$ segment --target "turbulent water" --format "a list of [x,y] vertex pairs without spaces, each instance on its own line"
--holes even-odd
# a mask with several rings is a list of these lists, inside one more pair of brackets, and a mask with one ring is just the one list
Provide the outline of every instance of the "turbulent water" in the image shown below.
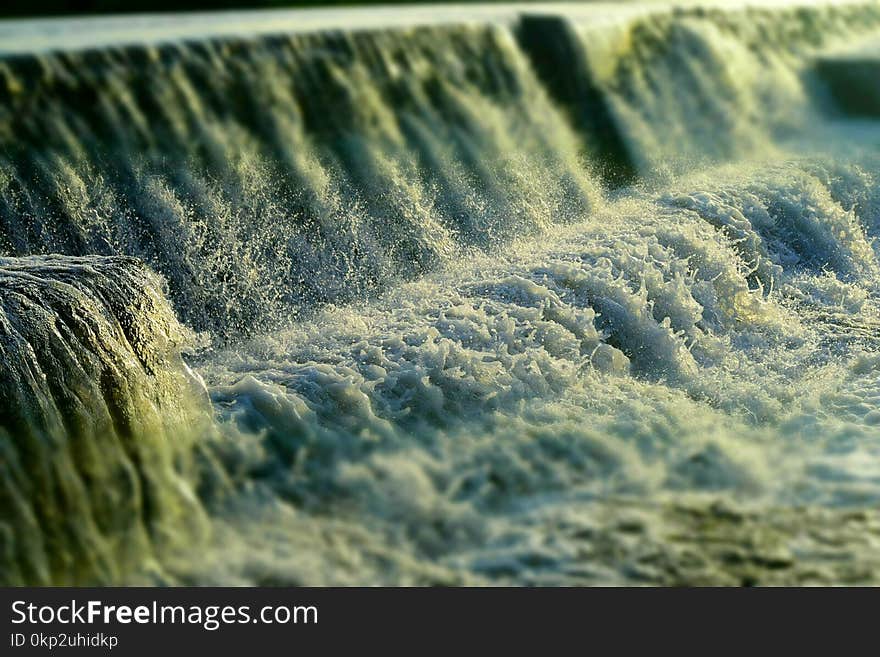
[[[880,107],[843,96],[845,75],[880,76],[880,56],[846,53],[853,42],[880,39],[880,4],[785,4],[765,9],[710,7],[531,11],[492,21],[201,39],[5,55],[0,60],[0,255],[0,348],[11,367],[0,385],[3,581],[16,583],[429,584],[746,584],[865,583],[880,580],[880,172]],[[51,253],[104,258],[18,258]]]

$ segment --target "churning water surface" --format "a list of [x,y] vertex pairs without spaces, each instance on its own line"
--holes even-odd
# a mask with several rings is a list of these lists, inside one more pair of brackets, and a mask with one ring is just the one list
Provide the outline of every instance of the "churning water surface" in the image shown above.
[[[142,359],[171,333],[187,363],[152,365],[183,374],[162,381],[186,419],[202,404],[211,424],[139,421],[164,437],[155,453],[118,457],[143,492],[125,496],[148,537],[114,547],[114,521],[90,492],[90,482],[121,486],[115,466],[94,466],[101,451],[71,455],[64,480],[78,480],[62,498],[87,520],[74,540],[37,512],[19,512],[42,557],[9,557],[10,580],[212,584],[655,584],[875,583],[880,576],[880,136],[869,107],[853,108],[838,96],[849,45],[880,33],[880,5],[871,2],[593,12],[499,11],[468,22],[8,53],[0,60],[0,254],[135,255],[164,276],[163,285],[126,259],[126,283],[113,288],[100,267],[83,308],[125,306],[113,295],[150,300],[135,303],[134,323],[144,323],[144,342],[130,348]],[[105,545],[107,561],[71,576],[63,545]],[[96,387],[78,418],[147,375]],[[4,475],[24,509],[36,494],[27,490],[27,472]],[[137,419],[164,412],[153,401],[148,414],[134,399],[129,433],[143,434]],[[866,76],[880,74],[880,61],[865,51],[854,60]],[[14,430],[0,429],[9,453],[20,452]]]

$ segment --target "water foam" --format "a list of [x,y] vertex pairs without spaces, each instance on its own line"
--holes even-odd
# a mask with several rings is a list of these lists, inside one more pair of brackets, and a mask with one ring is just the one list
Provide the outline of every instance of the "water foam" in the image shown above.
[[[843,2],[766,8],[638,8],[605,21],[575,10],[459,25],[212,38],[6,55],[0,65],[0,253],[135,254],[164,275],[176,315],[202,334],[166,343],[179,327],[152,274],[126,259],[118,282],[97,260],[3,261],[7,269],[31,267],[45,289],[67,291],[47,298],[30,333],[66,347],[64,367],[41,361],[28,335],[16,343],[21,372],[40,365],[46,386],[33,388],[36,406],[54,423],[49,439],[30,439],[40,422],[24,420],[2,436],[10,454],[30,443],[85,450],[58,460],[64,478],[47,471],[51,450],[1,479],[17,501],[14,528],[34,546],[30,562],[15,539],[9,581],[274,584],[581,583],[741,583],[874,582],[877,573],[878,503],[878,230],[876,127],[852,119],[814,60],[841,43],[877,33],[878,4]],[[189,405],[181,349],[207,384],[216,423],[175,440],[205,400]],[[211,533],[196,558],[156,546],[208,515]],[[122,470],[142,488],[111,485],[130,514],[110,513],[92,481]],[[56,478],[77,482],[76,503],[43,503]],[[74,401],[51,386],[53,372],[83,371]],[[123,437],[112,400],[132,398]],[[76,556],[98,545],[95,563]],[[56,322],[79,329],[55,335]],[[97,456],[103,443],[124,446]],[[20,398],[9,413],[32,407]]]

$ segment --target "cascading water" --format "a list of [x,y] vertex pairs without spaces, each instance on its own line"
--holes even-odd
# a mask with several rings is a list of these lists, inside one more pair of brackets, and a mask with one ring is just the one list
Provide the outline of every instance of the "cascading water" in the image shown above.
[[117,583],[148,554],[160,553],[205,534],[207,521],[191,487],[196,473],[192,442],[210,437],[210,413],[202,381],[180,361],[179,350],[185,334],[164,298],[158,279],[140,262],[131,258],[69,258],[52,257],[0,258],[0,346],[4,367],[0,390],[0,443],[2,450],[3,547],[0,562],[6,583],[73,584],[84,581]]
[[[765,9],[644,7],[519,10],[493,21],[186,40],[4,55],[0,60],[0,254],[0,347],[10,367],[0,381],[2,580],[10,583],[173,582],[266,584],[583,583],[755,583],[874,582],[880,577],[880,562],[870,546],[880,538],[880,268],[879,132],[863,106],[857,121],[838,87],[839,49],[854,39],[880,38],[880,5],[872,2],[786,4]],[[199,538],[199,559],[178,548],[186,530]],[[863,54],[861,76],[880,63]]]
[[299,35],[247,41],[217,41],[15,57],[4,62],[5,91],[2,232],[8,253],[54,252],[123,253],[141,256],[169,279],[172,297],[184,320],[196,327],[226,334],[252,331],[316,303],[357,299],[393,281],[415,277],[467,246],[491,247],[522,233],[589,212],[599,193],[579,161],[571,131],[559,118],[508,31],[490,26],[382,32]]

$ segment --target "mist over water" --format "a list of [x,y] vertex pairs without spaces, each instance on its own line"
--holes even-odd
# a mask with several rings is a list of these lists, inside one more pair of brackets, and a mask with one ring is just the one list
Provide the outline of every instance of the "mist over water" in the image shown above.
[[[19,510],[1,522],[7,581],[238,584],[775,584],[876,582],[880,533],[880,192],[877,179],[880,129],[842,104],[820,60],[880,33],[880,5],[870,2],[749,9],[699,8],[614,12],[529,13],[511,21],[212,39],[4,56],[0,61],[0,251],[4,257],[43,254],[136,256],[164,277],[163,282],[132,259],[28,260],[49,287],[87,280],[85,292],[58,288],[82,307],[47,302],[45,318],[25,326],[11,292],[0,295],[0,331],[24,373],[57,327],[71,363],[88,363],[73,401],[51,381],[68,361],[41,358],[38,375],[5,376],[0,401],[22,419],[0,423],[0,444],[26,466],[3,470],[4,506]],[[97,491],[124,491],[135,523],[103,510]],[[70,570],[82,545],[117,546],[102,562]],[[116,455],[66,449],[108,437],[125,446]],[[0,286],[17,273],[17,257],[0,259]],[[25,545],[40,544],[43,558],[24,563]],[[23,485],[35,470],[49,483]],[[40,494],[67,481],[64,495]]]

